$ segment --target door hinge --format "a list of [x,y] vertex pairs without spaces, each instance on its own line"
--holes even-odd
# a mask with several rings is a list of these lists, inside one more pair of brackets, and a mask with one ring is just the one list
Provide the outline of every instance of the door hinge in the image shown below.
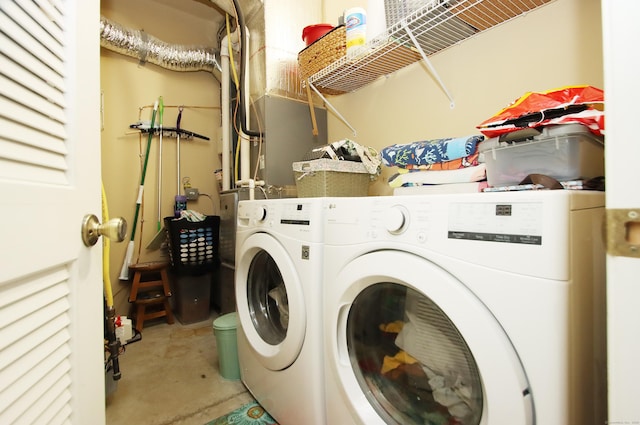
[[640,258],[640,209],[606,209],[606,229],[607,251],[608,255]]

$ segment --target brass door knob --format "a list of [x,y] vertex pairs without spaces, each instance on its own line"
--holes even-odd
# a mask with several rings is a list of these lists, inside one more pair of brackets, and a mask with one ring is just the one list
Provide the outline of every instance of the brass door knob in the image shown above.
[[101,224],[97,216],[93,214],[88,214],[84,216],[82,224],[82,238],[85,245],[89,247],[95,245],[100,236],[104,236],[116,242],[122,242],[126,236],[127,224],[125,219],[121,217],[110,219],[106,224]]

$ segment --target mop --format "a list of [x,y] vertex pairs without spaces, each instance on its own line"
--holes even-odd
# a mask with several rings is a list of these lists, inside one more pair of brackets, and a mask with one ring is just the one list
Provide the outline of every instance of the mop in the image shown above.
[[[182,211],[186,209],[186,205],[187,201],[186,196],[180,194],[180,136],[181,132],[180,125],[183,108],[184,107],[180,106],[176,126],[176,154],[177,162],[176,166],[177,174],[177,185],[174,209],[174,217],[179,218]],[[149,243],[146,248],[150,250],[155,250],[160,249],[166,238],[166,231],[165,227],[160,225],[160,222],[158,225],[160,229]]]
[[177,182],[174,211],[174,217],[179,218],[182,211],[186,209],[187,199],[185,195],[181,195],[180,184],[181,179],[180,156],[180,139],[181,133],[180,125],[183,109],[180,105],[177,118],[176,127],[176,160]]
[[138,194],[131,235],[119,277],[120,280],[129,280],[129,274],[128,270],[132,259],[135,247],[134,240],[137,227],[139,213],[143,197],[144,185],[148,162],[152,139],[153,139],[155,119],[158,108],[158,100],[154,104],[150,126],[149,130],[144,162]]

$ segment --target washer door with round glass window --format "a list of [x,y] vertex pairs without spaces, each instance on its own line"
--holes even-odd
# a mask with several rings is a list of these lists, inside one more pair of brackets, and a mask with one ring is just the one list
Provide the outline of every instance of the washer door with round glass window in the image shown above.
[[303,345],[306,325],[306,315],[301,282],[291,258],[282,245],[273,237],[265,233],[257,233],[248,237],[241,247],[236,269],[236,298],[239,320],[248,341],[262,365],[267,368],[275,371],[284,369],[292,364],[298,356]]
[[366,254],[349,263],[338,275],[334,283],[340,292],[327,307],[329,332],[327,356],[330,376],[337,380],[342,396],[364,424],[449,424],[464,425],[497,424],[524,425],[533,423],[533,401],[522,365],[508,337],[493,315],[471,291],[452,275],[430,261],[409,253],[389,250]]

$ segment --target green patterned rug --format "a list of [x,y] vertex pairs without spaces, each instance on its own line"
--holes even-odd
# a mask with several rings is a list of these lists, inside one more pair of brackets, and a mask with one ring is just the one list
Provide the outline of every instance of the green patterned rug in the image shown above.
[[254,402],[243,406],[223,416],[205,424],[206,425],[279,425],[258,403]]

